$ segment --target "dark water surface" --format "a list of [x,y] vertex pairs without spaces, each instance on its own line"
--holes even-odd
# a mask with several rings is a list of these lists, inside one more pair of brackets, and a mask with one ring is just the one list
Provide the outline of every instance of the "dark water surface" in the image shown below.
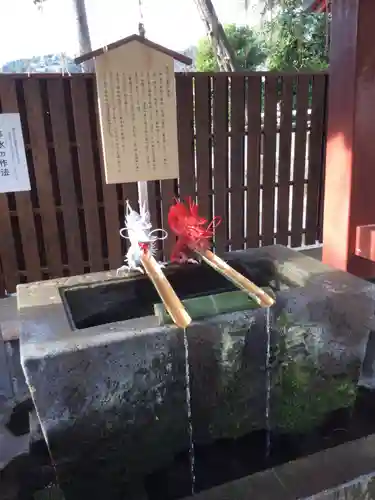
[[[77,286],[63,290],[63,299],[70,314],[72,321],[77,329],[82,329],[115,322],[154,315],[154,304],[160,302],[160,298],[150,279],[145,276],[138,276],[133,279],[120,279],[89,286]],[[181,300],[236,290],[235,286],[220,274],[207,265],[203,264],[190,264],[164,269],[170,283]],[[276,266],[271,259],[261,259],[244,261],[232,258],[229,262],[231,266],[261,287],[270,286],[276,290],[280,288]]]

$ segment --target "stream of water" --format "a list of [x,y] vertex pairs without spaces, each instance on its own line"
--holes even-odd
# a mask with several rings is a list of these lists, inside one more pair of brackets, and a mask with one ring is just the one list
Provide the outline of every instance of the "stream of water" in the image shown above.
[[271,448],[270,438],[271,438],[270,412],[271,396],[271,311],[268,307],[265,312],[265,322],[267,339],[266,340],[267,344],[266,349],[266,441],[266,457],[268,458],[270,454]]
[[190,375],[189,362],[189,352],[187,334],[186,329],[184,329],[184,340],[185,362],[186,393],[186,397],[188,418],[189,440],[190,440],[189,447],[189,454],[191,477],[191,494],[194,495],[195,493],[195,484],[196,480],[195,475],[195,454],[193,436],[192,416],[191,405]]
[[[191,495],[195,494],[196,475],[195,466],[195,452],[193,436],[191,397],[190,372],[189,365],[189,349],[186,328],[183,334],[184,343],[185,363],[186,398],[188,422],[189,442],[189,454],[191,481]],[[271,313],[270,308],[267,308],[265,312],[266,356],[266,408],[265,412],[266,426],[266,456],[269,457],[271,450],[271,426],[270,421],[271,387]]]

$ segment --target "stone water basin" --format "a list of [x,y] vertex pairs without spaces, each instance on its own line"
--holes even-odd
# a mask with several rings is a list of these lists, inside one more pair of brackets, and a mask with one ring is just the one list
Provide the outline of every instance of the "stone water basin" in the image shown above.
[[[191,457],[194,456],[195,498],[245,498],[246,492],[255,490],[253,498],[303,498],[375,470],[375,447],[368,444],[375,430],[375,416],[372,335],[374,328],[375,286],[341,271],[334,270],[298,252],[277,245],[260,249],[229,253],[225,257],[235,267],[259,285],[279,288],[276,305],[269,312],[260,309],[235,312],[195,321],[187,329],[191,406],[191,423],[188,417],[186,394],[186,356],[183,331],[173,326],[159,326],[152,307],[159,300],[150,282],[137,275],[117,279],[112,271],[18,286],[18,305],[22,322],[21,358],[24,371],[66,500],[77,500],[85,495],[91,498],[170,500],[188,497],[192,491]],[[171,282],[181,299],[234,289],[230,283],[203,264],[165,270]],[[339,465],[337,451],[343,446],[351,446],[350,453],[360,453],[354,467],[345,469],[346,478],[334,473]],[[300,480],[312,464],[320,468],[320,474],[314,469],[314,481]],[[194,449],[190,445],[190,422],[192,426]],[[328,453],[336,453],[335,459],[327,462]],[[333,464],[332,475],[327,472],[327,463]]]

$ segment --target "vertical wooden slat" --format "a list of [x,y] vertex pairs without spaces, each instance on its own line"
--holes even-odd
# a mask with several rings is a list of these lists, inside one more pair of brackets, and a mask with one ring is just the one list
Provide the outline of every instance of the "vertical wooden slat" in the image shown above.
[[180,196],[184,199],[188,196],[195,196],[194,139],[193,95],[193,80],[192,75],[186,74],[176,74],[177,119],[178,131],[179,159],[179,166]]
[[277,76],[271,75],[265,76],[265,99],[264,122],[264,141],[263,164],[263,181],[262,204],[262,246],[269,245],[274,243],[274,216],[275,194],[275,177],[276,155],[277,110]]
[[211,112],[210,105],[210,76],[203,73],[195,76],[195,106],[196,128],[196,144],[197,166],[197,185],[199,210],[199,214],[209,220],[212,218],[211,197],[210,193],[212,177],[211,168],[211,141],[210,137],[211,127],[211,123],[210,116]]
[[324,110],[323,117],[323,140],[321,156],[321,166],[320,181],[318,201],[318,225],[317,238],[320,243],[324,242],[323,241],[323,230],[324,208],[325,181],[326,161],[327,135],[327,124],[328,108],[327,104],[328,90],[328,75],[325,75],[324,82],[325,82],[324,99],[324,104],[322,104]]
[[128,200],[133,210],[139,211],[138,192],[137,182],[132,182],[130,183],[125,183],[121,184],[123,195],[124,203],[127,199]]
[[291,161],[292,122],[293,88],[294,78],[291,76],[283,76],[280,127],[279,166],[278,175],[278,188],[277,211],[277,229],[276,242],[279,244],[288,245],[289,223],[290,187]]
[[[21,192],[15,194],[16,205],[22,246],[25,263],[27,278],[28,282],[42,280],[41,266],[37,243],[37,238],[35,228],[35,223],[30,193],[29,191]],[[3,113],[19,113],[16,89],[16,80],[13,75],[0,76],[0,97]],[[8,256],[3,262],[6,285],[11,292],[15,291],[15,286],[18,281],[17,270],[17,263],[14,264],[15,260],[15,252],[12,257]],[[2,222],[2,224],[9,224],[8,229],[4,229],[1,239],[6,241],[9,237],[10,225],[10,221],[7,223]],[[3,200],[0,209],[2,216],[8,208],[4,201],[4,195],[0,195]],[[32,189],[36,187],[31,185]]]
[[230,131],[231,145],[230,149],[231,153],[230,168],[231,189],[230,204],[231,236],[231,250],[236,250],[244,247],[244,152],[245,120],[245,88],[243,75],[239,74],[231,77],[231,102]]
[[[160,181],[152,181],[148,183],[148,198],[150,214],[152,227],[155,229],[161,227],[162,223],[161,207],[160,192]],[[157,249],[156,258],[159,259],[168,258],[164,254],[163,244],[161,241],[157,241],[156,244]],[[168,227],[164,229],[168,231]],[[171,235],[172,239],[174,237]]]
[[160,223],[160,202],[159,197],[160,185],[160,181],[153,181],[148,183],[148,200],[152,226],[153,228],[157,228]]
[[[2,267],[1,258],[0,256],[0,299],[4,297],[5,295],[5,281]],[[1,336],[1,332],[0,334]]]
[[[2,261],[8,270],[8,278],[9,286],[14,290],[17,284],[18,278],[18,265],[16,257],[15,246],[11,224],[11,217],[9,212],[8,197],[6,193],[0,193],[0,232],[1,236],[0,241],[0,298],[4,297],[6,288],[5,281],[5,276]],[[0,75],[0,114],[2,111],[1,90],[3,81]],[[1,331],[0,333],[0,339],[1,337]]]
[[311,114],[310,129],[309,152],[308,185],[307,190],[306,215],[306,229],[305,244],[315,244],[318,236],[319,189],[322,181],[321,175],[323,158],[322,155],[324,124],[325,86],[325,75],[316,75],[313,77]]
[[[172,178],[167,180],[163,180],[160,182],[161,190],[161,210],[162,228],[168,232],[169,231],[168,222],[168,217],[169,207],[173,204],[175,196],[175,188],[174,190],[175,182]],[[165,260],[168,260],[176,240],[173,234],[169,234],[168,238],[163,241],[163,255]]]
[[25,100],[27,119],[29,126],[30,144],[32,149],[32,153],[39,204],[43,236],[45,247],[48,270],[51,277],[59,277],[63,275],[62,266],[61,249],[57,222],[55,202],[53,194],[52,181],[49,162],[47,141],[44,120],[44,113],[46,112],[43,108],[39,80],[35,78],[30,78],[23,81]]
[[[16,257],[15,244],[13,237],[11,222],[11,218],[9,210],[7,193],[0,193],[0,264],[0,298],[4,296],[6,287],[11,291],[15,290],[18,280],[18,265]],[[0,112],[4,112],[2,98],[2,90],[4,86],[4,79],[0,77]]]
[[260,191],[260,155],[261,133],[261,76],[251,75],[247,81],[247,109],[248,131],[247,168],[247,247],[258,247],[259,243],[260,223],[259,219]]
[[96,126],[96,135],[98,143],[98,147],[102,182],[103,191],[104,213],[106,229],[109,269],[115,269],[121,266],[124,257],[121,250],[121,241],[119,231],[122,226],[123,221],[119,221],[119,209],[117,197],[116,185],[112,184],[107,184],[105,180],[103,150],[101,138],[97,90],[95,82],[93,82],[93,95],[95,102],[91,103],[95,110]]
[[74,122],[78,154],[79,169],[81,179],[84,214],[88,248],[90,268],[91,271],[99,271],[104,269],[103,257],[101,251],[102,246],[100,241],[101,235],[100,230],[98,208],[96,184],[94,173],[94,164],[90,125],[89,119],[88,100],[85,78],[73,77],[71,81],[71,90]]
[[219,254],[228,250],[228,158],[228,76],[217,73],[213,78],[213,82],[214,98],[213,103],[214,129],[214,165],[213,169],[214,185],[214,215],[222,218],[221,223],[215,231],[215,245],[216,249]]
[[64,82],[63,78],[52,78],[47,81],[47,85],[52,132],[54,147],[59,188],[61,199],[65,238],[67,246],[67,250],[68,262],[70,274],[80,274],[84,272],[84,261],[81,250],[81,240],[78,216],[77,200],[76,200],[72,160],[70,147],[64,91]]
[[[0,275],[2,272],[1,281],[2,283],[8,291],[14,292],[18,281],[18,266],[16,258],[15,244],[12,231],[10,214],[6,194],[0,194],[0,235],[1,233],[0,242]],[[0,295],[1,293],[1,284],[0,286]]]
[[303,224],[303,211],[305,184],[306,146],[307,124],[308,96],[310,75],[300,75],[297,76],[297,103],[296,118],[295,141],[293,171],[293,194],[292,217],[291,246],[296,247],[301,246],[302,242]]

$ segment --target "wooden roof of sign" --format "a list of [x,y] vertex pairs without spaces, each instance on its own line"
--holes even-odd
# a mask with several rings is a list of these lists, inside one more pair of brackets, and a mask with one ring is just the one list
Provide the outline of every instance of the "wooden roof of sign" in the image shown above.
[[134,34],[123,39],[117,41],[109,45],[85,54],[75,58],[74,62],[78,64],[94,58],[104,54],[111,50],[116,49],[122,46],[131,42],[136,41],[152,49],[163,53],[178,61],[187,65],[192,65],[192,59],[184,55],[164,47],[151,41],[146,38],[136,34]]

